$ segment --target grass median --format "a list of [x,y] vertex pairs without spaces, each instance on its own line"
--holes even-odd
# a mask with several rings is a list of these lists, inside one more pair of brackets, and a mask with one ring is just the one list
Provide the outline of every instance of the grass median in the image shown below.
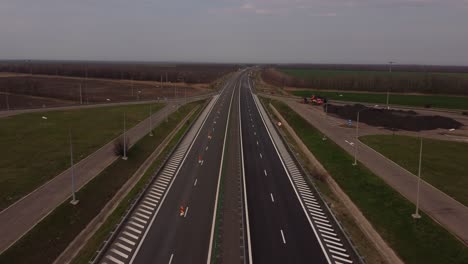
[[[69,146],[69,129],[71,128],[73,137],[75,162],[77,163],[122,133],[123,125],[123,114],[126,113],[127,128],[131,128],[149,116],[150,104],[143,104],[139,105],[132,105],[101,107],[60,111],[53,111],[22,114],[0,119],[0,149],[4,150],[0,152],[0,211],[13,203],[65,170],[70,167]],[[152,111],[155,112],[162,108],[165,104],[152,104]]]
[[271,102],[293,128],[304,143],[333,177],[340,186],[360,209],[380,234],[402,259],[406,263],[468,263],[468,248],[425,214],[419,220],[415,220],[410,216],[414,211],[414,205],[390,187],[380,178],[374,174],[361,164],[352,167],[353,158],[331,140],[323,141],[321,133],[284,103],[274,100]]
[[168,121],[160,124],[154,131],[154,137],[145,136],[132,147],[128,153],[128,161],[118,159],[81,189],[77,192],[77,197],[80,201],[79,205],[73,206],[67,201],[62,204],[44,219],[22,238],[0,256],[0,263],[52,263],[68,245],[86,226],[100,211],[104,206],[133,174],[154,150],[177,125],[193,108],[202,103],[199,101],[182,106],[178,111],[170,115]]
[[[468,205],[468,176],[466,172],[468,157],[468,143],[429,139],[423,139],[423,140],[423,154],[421,175],[424,180],[451,196],[465,205]],[[420,142],[419,138],[415,137],[399,135],[371,135],[360,137],[361,141],[417,176],[418,171]]]
[[[397,105],[417,107],[424,107],[428,106],[436,108],[457,109],[468,109],[468,97],[459,96],[425,95],[415,95],[395,94],[391,94],[389,98],[389,103],[393,105]],[[292,94],[301,97],[309,97],[312,95],[318,95],[326,97],[331,100],[378,104],[382,105],[386,105],[386,94],[382,93],[372,93],[360,92],[360,93],[332,91],[302,90],[292,91]]]

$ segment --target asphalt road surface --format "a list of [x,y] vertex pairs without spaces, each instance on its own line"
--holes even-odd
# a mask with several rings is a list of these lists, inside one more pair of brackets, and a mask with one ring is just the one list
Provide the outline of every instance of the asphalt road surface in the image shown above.
[[255,263],[327,263],[325,256],[288,179],[286,173],[276,152],[256,107],[245,79],[241,91],[241,107],[242,129],[246,179],[253,261]]
[[[215,202],[226,128],[229,113],[237,85],[237,75],[225,87],[203,126],[199,135],[195,140],[194,144],[168,192],[151,226],[134,256],[133,263],[206,263],[209,252]],[[186,209],[183,218],[179,214],[180,205]]]
[[[102,263],[209,263],[213,252],[215,219],[221,180],[221,175],[228,175],[221,167],[225,164],[224,170],[230,168],[228,159],[235,159],[240,156],[243,164],[243,192],[247,197],[244,212],[246,230],[238,225],[223,225],[235,228],[231,237],[233,241],[238,238],[245,237],[244,245],[239,248],[239,243],[227,243],[232,246],[216,252],[217,259],[224,263],[243,263],[242,259],[256,263],[356,263],[353,254],[339,229],[322,202],[311,191],[291,158],[284,153],[286,147],[278,142],[278,135],[272,132],[271,123],[264,122],[266,114],[252,95],[249,83],[249,71],[245,70],[234,75],[229,81],[210,109],[193,140],[189,137],[192,144],[180,165],[165,165],[172,174],[167,174],[163,171],[148,190],[144,199],[140,200],[136,209],[129,218],[111,247],[107,249]],[[226,142],[235,144],[236,139],[231,129],[240,130],[241,148],[226,148]],[[231,250],[245,250],[250,249],[241,254],[244,258],[238,258],[239,254],[226,254]],[[240,119],[239,126],[228,126],[230,119]],[[240,221],[238,217],[225,218],[222,221]],[[173,156],[182,157],[178,149]],[[180,207],[185,208],[181,213]]]

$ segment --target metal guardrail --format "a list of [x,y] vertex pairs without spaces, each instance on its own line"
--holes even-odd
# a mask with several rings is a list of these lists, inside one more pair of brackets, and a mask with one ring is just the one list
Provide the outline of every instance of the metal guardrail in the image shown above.
[[[119,222],[114,228],[106,240],[102,244],[94,256],[89,262],[91,264],[95,264],[102,259],[104,254],[115,239],[116,235],[122,230],[123,225],[139,203],[144,196],[148,189],[154,182],[177,148],[196,122],[195,122],[200,116],[203,111],[200,111],[197,115],[193,120],[189,127],[184,133],[174,146],[172,147],[170,152],[165,156],[164,161],[160,164],[158,168],[153,175],[147,182],[144,187],[137,195],[131,203]],[[209,102],[208,100],[202,107],[201,109],[205,108]]]
[[[330,213],[332,217],[337,224],[339,228],[344,235],[345,238],[351,247],[354,253],[361,263],[366,263],[364,257],[360,254],[355,245],[350,238],[349,234],[341,223],[336,217],[334,213],[329,205],[326,201],[316,185],[311,178],[313,178],[304,167],[302,164],[303,160],[299,157],[297,155],[291,148],[288,141],[286,139],[283,131],[281,131],[275,124],[273,126],[280,136],[280,138],[284,144],[287,150],[301,171],[306,177],[306,182],[309,182],[317,193]],[[272,120],[272,115],[270,111],[266,111],[270,118]],[[261,100],[259,100],[265,108],[267,108]]]

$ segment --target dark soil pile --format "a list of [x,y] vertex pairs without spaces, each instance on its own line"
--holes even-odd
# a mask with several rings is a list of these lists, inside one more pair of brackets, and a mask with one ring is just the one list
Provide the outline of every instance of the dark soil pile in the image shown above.
[[383,127],[394,130],[402,130],[413,131],[430,130],[440,128],[445,129],[460,128],[463,124],[451,118],[439,116],[427,116],[419,115],[413,111],[391,110],[376,108],[370,108],[360,104],[350,105],[334,105],[328,104],[328,113],[332,114],[344,119],[356,121],[358,111],[360,111],[360,122],[373,126]]

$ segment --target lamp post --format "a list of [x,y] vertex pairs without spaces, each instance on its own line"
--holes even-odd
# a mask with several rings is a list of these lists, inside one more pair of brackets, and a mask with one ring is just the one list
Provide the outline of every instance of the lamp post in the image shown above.
[[[325,102],[325,121],[327,124],[328,120],[328,102]],[[326,137],[324,133],[322,139],[324,142],[326,139]]]
[[150,109],[149,124],[149,129],[150,131],[149,136],[153,137],[151,136],[153,136],[152,125],[152,105],[150,105]]
[[357,112],[356,132],[355,144],[354,149],[355,147],[354,156],[354,163],[351,165],[356,166],[357,164],[357,159],[358,145],[359,127],[360,112],[371,109],[369,108],[365,108]]
[[128,159],[127,154],[127,150],[126,133],[126,115],[124,111],[124,125],[123,129],[124,127],[123,136],[123,153],[124,151],[122,159],[125,160],[127,160]]
[[412,216],[414,219],[418,219],[422,217],[421,216],[419,213],[419,201],[420,191],[421,173],[422,155],[423,141],[421,136],[420,138],[420,146],[419,161],[418,174],[417,191],[416,210],[414,214],[412,214]]
[[72,140],[71,127],[69,130],[69,135],[70,153],[71,172],[72,196],[72,200],[69,202],[73,205],[74,205],[78,204],[79,200],[76,199],[75,190],[75,175],[74,170],[73,151],[73,147]]
[[[387,94],[386,101],[387,109],[389,109],[389,95],[390,87],[388,87],[387,90]],[[392,64],[395,63],[391,61],[387,63],[389,63],[389,73],[391,74],[392,72]],[[389,76],[391,77],[391,75]]]

